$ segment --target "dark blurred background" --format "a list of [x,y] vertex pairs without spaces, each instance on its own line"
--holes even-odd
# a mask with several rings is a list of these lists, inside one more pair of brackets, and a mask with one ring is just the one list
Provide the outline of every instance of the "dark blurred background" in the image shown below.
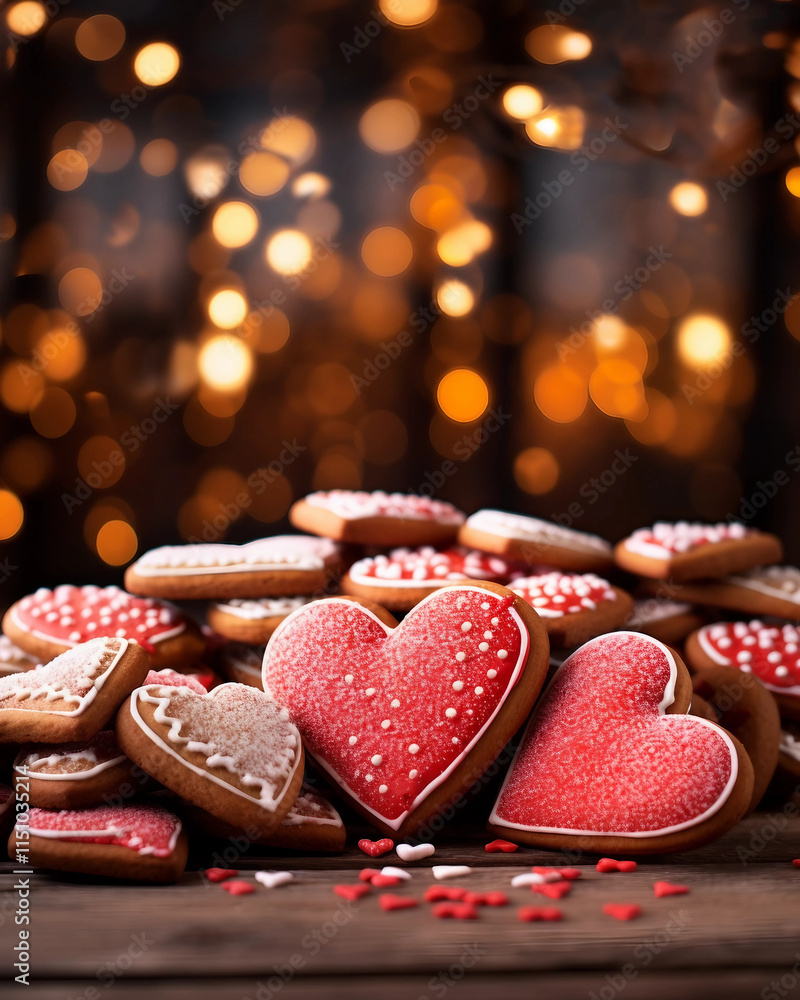
[[489,505],[552,517],[614,539],[657,518],[740,519],[782,534],[792,561],[800,557],[800,414],[798,410],[800,275],[795,250],[800,212],[800,22],[796,2],[640,3],[383,0],[372,4],[235,0],[165,4],[25,0],[5,5],[0,200],[2,295],[0,522],[3,604],[42,584],[120,581],[121,567],[146,548],[183,539],[243,540],[286,529],[290,502],[312,489],[348,486],[433,493],[469,511]]

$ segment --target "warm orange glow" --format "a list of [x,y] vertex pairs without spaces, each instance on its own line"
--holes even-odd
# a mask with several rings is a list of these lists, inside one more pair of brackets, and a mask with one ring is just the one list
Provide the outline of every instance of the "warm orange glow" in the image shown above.
[[414,192],[410,202],[410,210],[414,219],[422,225],[438,231],[455,226],[461,219],[464,213],[464,204],[453,192],[450,188],[440,184],[429,184],[423,185]]
[[7,9],[6,20],[10,31],[20,36],[29,37],[34,35],[46,24],[48,17],[45,7],[40,3],[33,0],[23,0]]
[[489,400],[488,387],[480,375],[470,369],[460,368],[448,372],[440,381],[437,388],[437,401],[443,413],[451,419],[458,422],[470,422],[479,419],[486,410]]
[[119,520],[110,520],[103,525],[98,532],[96,539],[96,547],[98,556],[108,565],[117,566],[125,564],[132,560],[136,553],[138,546],[138,539],[135,531],[131,525],[125,521]]
[[22,361],[7,361],[0,373],[0,399],[7,409],[17,413],[25,413],[30,411],[41,399],[44,392],[44,380],[41,374]]
[[529,85],[519,84],[509,88],[504,92],[502,101],[504,110],[510,117],[520,121],[526,121],[539,113],[543,107],[543,98],[539,91]]
[[132,130],[122,122],[114,121],[111,130],[104,133],[100,152],[92,167],[95,172],[102,173],[112,173],[124,167],[131,159],[135,151],[135,138]]
[[302,119],[292,116],[283,116],[272,119],[262,133],[260,139],[262,147],[289,160],[296,165],[306,162],[314,152],[316,145],[316,134],[312,126]]
[[534,399],[541,412],[552,421],[560,423],[568,423],[578,419],[583,413],[589,400],[585,381],[577,371],[563,364],[556,364],[544,369],[537,377],[534,384]]
[[306,268],[312,259],[313,246],[308,236],[299,230],[287,229],[276,232],[268,241],[265,250],[267,262],[273,270],[282,275],[291,275],[298,274]]
[[491,245],[492,237],[491,231],[488,226],[476,220],[471,220],[446,231],[439,239],[436,247],[438,255],[444,263],[454,267],[463,266],[470,263],[480,253],[485,251]]
[[170,43],[156,42],[147,45],[140,49],[134,60],[134,72],[140,81],[149,86],[161,86],[172,80],[176,75],[180,67],[180,54]]
[[519,486],[525,491],[534,495],[540,495],[548,492],[553,489],[559,478],[559,465],[554,455],[547,449],[540,447],[530,447],[518,454],[514,462],[514,477]]
[[219,147],[207,147],[184,162],[184,174],[188,185],[193,194],[210,199],[215,198],[224,188],[230,179],[227,164],[228,156],[227,151]]
[[325,362],[314,367],[309,375],[306,387],[307,402],[314,411],[325,416],[337,416],[348,410],[356,400],[356,391],[353,385],[350,370],[338,362]]
[[297,177],[292,184],[292,193],[295,197],[312,199],[322,197],[330,191],[331,185],[330,179],[321,173],[313,172],[307,172]]
[[247,314],[247,301],[241,293],[234,289],[223,289],[213,295],[208,304],[208,315],[212,322],[217,326],[223,329],[232,329],[242,324]]
[[661,445],[670,439],[676,430],[677,422],[676,408],[670,399],[657,390],[649,388],[645,390],[645,397],[648,408],[648,413],[644,420],[637,422],[626,422],[626,426],[633,437],[640,442],[647,445]]
[[142,167],[147,174],[157,177],[165,176],[173,170],[177,164],[178,157],[176,145],[167,139],[153,139],[142,148],[139,159]]
[[444,282],[438,289],[436,293],[436,301],[442,312],[453,317],[463,317],[471,311],[475,303],[475,295],[471,288],[463,282],[456,279],[452,279]]
[[582,110],[575,106],[565,106],[560,108],[547,108],[531,119],[527,121],[525,128],[527,135],[537,145],[548,148],[569,149],[576,149],[582,146],[585,126],[585,116]]
[[257,232],[259,221],[256,211],[248,203],[239,201],[232,201],[219,206],[214,215],[212,222],[212,230],[219,243],[228,248],[236,248],[244,246],[251,241]]
[[96,14],[81,22],[75,33],[75,45],[82,56],[93,61],[104,61],[111,58],[119,52],[125,41],[126,34],[124,26],[117,18],[107,14]]
[[14,536],[22,526],[24,518],[24,511],[23,506],[16,494],[7,489],[0,489],[0,539],[7,540]]
[[94,271],[86,267],[75,267],[66,272],[61,279],[58,286],[58,296],[61,304],[65,310],[75,316],[86,317],[96,310],[102,299],[103,290],[100,279]]
[[677,336],[678,351],[683,361],[692,367],[700,369],[707,368],[724,358],[730,349],[731,335],[729,327],[718,317],[708,314],[695,314],[685,318],[678,327]]
[[97,435],[88,439],[79,450],[77,463],[79,473],[88,484],[94,488],[106,489],[117,483],[125,471],[126,463],[123,451],[117,441],[105,435]]
[[76,330],[54,329],[45,334],[37,341],[35,350],[45,376],[50,381],[67,381],[79,373],[85,364],[87,352],[85,341]]
[[235,391],[246,385],[252,375],[253,367],[252,352],[245,342],[239,338],[230,334],[220,334],[212,337],[203,344],[198,355],[198,369],[203,380],[212,388],[225,392]]
[[420,119],[416,110],[407,102],[396,99],[385,99],[372,104],[363,114],[359,123],[359,130],[364,143],[378,153],[398,152],[412,143],[419,131]]
[[795,197],[800,198],[800,167],[795,166],[789,169],[785,176],[785,183],[788,191]]
[[390,226],[376,228],[366,236],[361,246],[361,256],[366,266],[374,273],[381,276],[393,276],[404,272],[412,261],[413,249],[410,238],[401,230]]
[[389,21],[396,25],[404,27],[414,27],[423,23],[431,18],[438,8],[438,0],[380,0],[379,5],[381,11]]
[[614,358],[600,362],[591,374],[589,381],[589,393],[596,406],[603,412],[611,416],[620,417],[635,420],[643,420],[647,415],[647,406],[640,372],[634,365],[623,359]]
[[52,187],[61,191],[73,191],[82,185],[88,175],[89,165],[85,156],[80,152],[74,149],[64,149],[55,153],[48,164],[47,171],[47,178]]
[[51,474],[53,465],[53,454],[48,445],[37,437],[30,435],[15,438],[4,451],[0,465],[0,471],[5,478],[22,493],[28,493],[40,488]]
[[539,62],[550,65],[570,60],[580,60],[586,58],[592,51],[592,42],[588,36],[562,25],[543,25],[532,30],[525,39],[526,48],[529,54]]
[[692,217],[702,215],[708,208],[708,198],[705,189],[699,184],[692,182],[682,182],[673,187],[669,195],[669,201],[674,210],[685,216]]
[[289,166],[283,159],[271,152],[251,152],[244,157],[239,168],[239,180],[243,187],[252,194],[263,197],[270,196],[283,188],[289,176]]
[[45,390],[36,405],[31,409],[29,418],[34,429],[43,437],[52,438],[61,437],[69,431],[75,422],[77,411],[74,401],[68,392],[59,387],[50,387]]

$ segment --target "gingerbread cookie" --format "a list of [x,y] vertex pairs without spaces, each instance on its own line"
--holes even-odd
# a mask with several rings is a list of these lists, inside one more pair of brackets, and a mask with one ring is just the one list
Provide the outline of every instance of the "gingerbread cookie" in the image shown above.
[[3,620],[3,627],[7,635],[24,650],[46,662],[80,644],[104,635],[135,640],[148,654],[153,665],[188,668],[198,660],[203,651],[205,643],[196,625],[171,604],[161,601],[136,597],[114,586],[107,587],[62,585],[52,590],[43,588],[11,605]]
[[782,715],[800,720],[800,631],[793,625],[776,626],[766,625],[758,619],[748,622],[720,622],[707,625],[690,635],[686,644],[687,660],[697,671],[718,665],[735,667],[744,673],[754,675],[775,697]]
[[227,644],[219,652],[219,662],[223,675],[230,681],[249,685],[262,690],[262,667],[265,646],[258,647],[248,646],[241,643],[232,642]]
[[289,518],[294,527],[343,542],[385,547],[402,546],[445,545],[455,540],[458,527],[464,522],[464,514],[449,503],[411,494],[341,490],[315,492],[294,503],[289,512]]
[[105,727],[124,698],[142,682],[149,669],[147,655],[137,643],[123,638],[97,638],[73,648],[47,664],[28,671],[0,678],[0,743],[17,742],[65,742],[89,739]]
[[414,549],[398,548],[386,554],[362,559],[352,565],[342,581],[342,591],[371,600],[390,610],[406,611],[441,587],[460,581],[483,580],[505,584],[517,567],[503,558],[455,546],[440,551],[428,545]]
[[232,641],[257,645],[265,644],[280,623],[290,614],[311,599],[305,596],[271,597],[256,599],[233,598],[224,602],[217,602],[210,605],[207,612],[208,625],[218,634]]
[[790,781],[796,792],[800,781],[800,726],[784,720],[780,736],[779,755],[779,769]]
[[254,843],[277,848],[325,853],[339,853],[345,849],[346,831],[341,816],[331,803],[308,786],[303,783],[296,801],[278,828],[268,837],[261,837],[255,830],[251,839],[247,830],[243,831],[197,807],[188,806],[187,811],[190,818],[207,833],[221,839],[231,839],[243,833]]
[[278,827],[295,801],[302,781],[304,755],[300,737],[286,710],[262,692],[246,685],[227,683],[202,696],[189,688],[154,685],[138,688],[122,706],[117,717],[117,734],[121,747],[131,759],[168,788],[212,814],[242,828],[256,827],[265,837]]
[[563,527],[552,522],[533,517],[487,509],[483,509],[470,516],[459,532],[459,543],[502,556],[519,560],[528,565],[540,565],[578,572],[594,572],[608,568],[613,562],[611,545],[603,539],[595,535]]
[[243,545],[225,544],[193,544],[178,546],[165,546],[148,551],[125,571],[125,586],[134,593],[179,599],[209,599],[252,598],[290,594],[312,594],[325,588],[340,573],[341,555],[339,547],[329,540],[300,535],[284,535],[260,539]]
[[385,624],[391,618],[340,597],[314,602],[294,613],[277,629],[264,656],[264,689],[286,704],[295,719],[310,753],[352,804],[379,829],[404,838],[419,830],[480,777],[527,715],[538,694],[547,671],[548,642],[542,621],[523,600],[499,585],[484,582],[443,587],[417,605],[398,626]]
[[783,554],[782,544],[776,536],[764,533],[735,522],[711,525],[683,521],[675,523],[657,522],[653,527],[639,529],[616,546],[614,553],[618,565],[626,570],[649,578],[666,579],[676,583],[736,573],[755,567],[778,562]]
[[[188,852],[188,842],[179,819],[165,809],[147,803],[117,807],[99,806],[87,809],[54,811],[38,808],[29,809],[23,825],[21,816],[9,841],[9,855],[14,858],[17,847],[29,847],[29,862],[36,866],[62,871],[162,883],[177,882],[185,868]],[[29,832],[29,837],[21,829],[24,825]]]
[[627,593],[594,574],[568,574],[557,570],[512,580],[509,588],[529,603],[544,621],[552,647],[565,648],[576,646],[593,637],[621,626],[633,608],[633,599]]
[[492,811],[488,827],[494,834],[531,845],[602,852],[656,853],[685,850],[714,840],[737,822],[749,807],[753,785],[752,765],[740,743],[715,724],[686,714],[692,697],[690,675],[675,653],[661,643],[640,633],[614,632],[591,640],[566,659],[537,707]]
[[702,604],[740,612],[747,615],[765,615],[796,620],[800,618],[800,570],[791,566],[764,566],[723,577],[719,580],[699,581],[682,585],[679,590],[680,597]]
[[41,660],[27,653],[11,641],[7,635],[0,634],[0,677],[22,672],[32,669],[41,664]]
[[633,610],[623,625],[626,630],[642,632],[668,645],[678,644],[690,633],[703,625],[705,619],[691,604],[653,596],[635,600]]
[[754,769],[754,784],[752,797],[748,813],[753,811],[761,800],[775,772],[778,762],[780,738],[780,717],[775,700],[763,685],[751,674],[744,674],[732,667],[716,666],[697,671],[692,678],[693,694],[690,713],[709,718],[707,714],[697,709],[697,702],[701,699],[712,713],[710,717],[739,740],[745,748]]

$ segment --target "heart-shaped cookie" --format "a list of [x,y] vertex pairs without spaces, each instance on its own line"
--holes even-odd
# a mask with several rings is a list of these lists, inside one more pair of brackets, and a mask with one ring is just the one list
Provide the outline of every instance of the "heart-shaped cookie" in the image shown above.
[[15,742],[59,743],[88,739],[100,731],[108,722],[123,699],[142,682],[148,671],[147,655],[137,643],[121,638],[98,638],[65,652],[49,663],[27,671],[0,677],[0,743]]
[[220,685],[204,695],[184,686],[150,685],[136,689],[117,715],[117,734],[120,745],[129,758],[170,789],[219,818],[241,828],[254,827],[266,836],[279,826],[298,796],[303,774],[303,750],[299,734],[286,709],[253,687],[232,683]]
[[691,699],[691,684],[686,668],[671,650],[655,639],[632,632],[614,632],[591,640],[565,660],[536,710],[488,822],[491,831],[536,846],[647,853],[686,849],[705,843],[729,829],[747,811],[753,787],[753,769],[740,743],[713,723],[686,715]]
[[690,664],[697,669],[715,666],[731,666],[756,677],[773,693],[783,714],[790,718],[800,719],[800,630],[793,625],[774,626],[766,625],[758,619],[748,622],[719,622],[704,626],[692,634],[687,640],[686,653]]
[[264,654],[263,687],[290,709],[310,753],[357,809],[383,831],[404,836],[417,831],[433,816],[446,809],[483,774],[530,711],[542,685],[548,662],[548,641],[541,621],[526,602],[501,586],[485,582],[445,587],[419,603],[396,628],[383,623],[388,615],[339,598],[314,602],[295,612],[276,631]]

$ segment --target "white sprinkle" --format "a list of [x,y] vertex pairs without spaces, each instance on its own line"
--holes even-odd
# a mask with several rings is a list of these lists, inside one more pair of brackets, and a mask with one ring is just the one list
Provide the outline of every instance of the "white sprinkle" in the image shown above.
[[283,871],[274,872],[266,871],[257,871],[254,875],[255,880],[268,889],[275,888],[293,881],[294,877],[291,872]]
[[351,736],[349,739],[349,743],[351,746],[356,744],[357,742],[357,736]]
[[452,742],[453,744],[457,744],[460,742],[458,737],[454,737],[452,738]]
[[493,638],[493,634],[492,631],[488,630],[484,632],[484,638],[488,640],[489,639]]
[[483,687],[479,686],[475,688],[475,694],[477,695],[481,695],[484,691]]
[[461,652],[457,652],[455,657],[457,661],[462,662],[464,661],[466,657],[466,653],[459,651]]
[[345,683],[349,685],[353,683],[354,678],[352,674],[347,674],[344,678]]
[[446,717],[451,718],[456,717],[457,713],[455,709],[451,707],[451,708],[446,709],[445,713]]
[[377,754],[371,758],[371,762],[374,766],[378,766],[382,764],[382,756]]
[[545,883],[545,879],[543,875],[529,872],[530,873],[522,873],[515,876],[511,880],[511,887],[518,887]]
[[388,793],[388,786],[384,784],[383,784],[379,786],[379,793],[384,794]]
[[494,669],[491,669],[487,670],[487,677],[490,679],[494,679],[497,675],[497,671]]
[[775,675],[778,677],[786,677],[789,672],[787,666],[778,666],[775,670]]
[[365,776],[365,780],[368,782],[372,782],[374,779],[372,774],[368,774],[366,775]]
[[389,728],[391,724],[391,721],[387,719],[388,720],[383,720],[381,723],[381,727],[385,730]]
[[459,691],[463,690],[464,686],[464,681],[458,680],[453,682],[452,686],[455,691]]
[[499,625],[499,618],[495,617],[491,619],[491,624],[495,626]]
[[500,649],[502,650],[498,650],[497,655],[501,660],[507,659],[508,653],[505,649]]
[[373,696],[376,692],[376,689],[372,688],[367,688],[365,692],[365,695],[369,697]]
[[489,610],[490,606],[488,602],[483,602],[480,607],[484,610]]
[[396,847],[396,852],[400,859],[407,862],[412,861],[421,860],[435,853],[435,846],[429,843],[424,843],[414,846],[407,844],[398,844]]
[[489,647],[488,643],[487,642],[483,642],[478,645],[480,646],[479,647],[480,651],[484,652],[488,651]]
[[413,780],[417,778],[419,773],[416,769],[412,769],[409,773],[409,778]]
[[472,625],[469,621],[465,621],[461,626],[461,630],[466,633],[467,632],[469,632],[472,627]]
[[397,699],[393,699],[391,703],[390,702],[391,707],[396,708],[400,707],[400,701]]
[[[410,873],[404,869],[390,866],[386,866],[381,870],[381,874],[387,876],[399,878],[405,880],[410,880],[412,877]],[[404,860],[400,854],[398,850],[398,855]],[[401,845],[405,847],[410,845]]]
[[434,878],[438,880],[443,880],[464,875],[468,875],[472,872],[472,868],[464,865],[440,865],[438,866],[433,866],[431,870]]
[[413,744],[409,745],[408,749],[411,754],[418,754],[420,747],[416,744],[411,743]]

